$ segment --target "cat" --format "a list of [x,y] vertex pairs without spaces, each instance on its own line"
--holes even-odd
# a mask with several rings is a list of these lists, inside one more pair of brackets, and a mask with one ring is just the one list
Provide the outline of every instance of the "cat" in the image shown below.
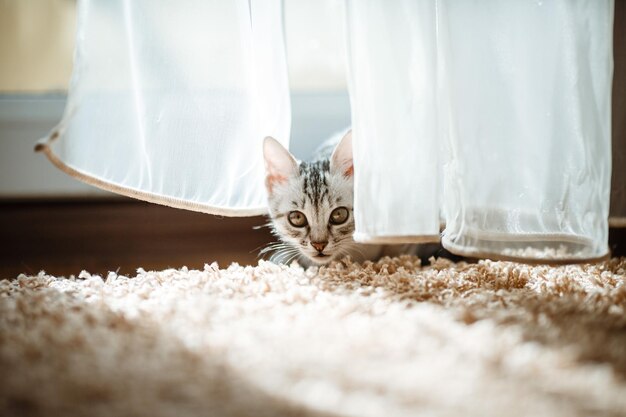
[[352,152],[352,133],[350,129],[344,133],[335,135],[321,145],[310,162],[300,162],[274,138],[266,136],[263,146],[266,174],[265,182],[268,198],[269,214],[274,235],[281,241],[268,247],[264,251],[275,251],[271,260],[279,262],[288,263],[295,259],[305,266],[329,264],[329,262],[349,256],[353,261],[375,260],[384,255],[393,255],[409,252],[417,255],[417,247],[422,245],[396,245],[390,250],[389,245],[361,244],[352,240],[355,227],[353,209],[353,180],[354,172]]

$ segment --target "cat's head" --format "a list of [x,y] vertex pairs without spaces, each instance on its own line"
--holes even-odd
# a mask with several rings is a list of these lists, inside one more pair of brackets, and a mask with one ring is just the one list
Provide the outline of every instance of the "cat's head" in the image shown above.
[[264,154],[266,170],[266,186],[268,194],[269,209],[275,233],[285,242],[305,257],[315,264],[324,264],[349,254],[354,245],[352,237],[354,230],[353,205],[353,166],[351,132],[348,132],[335,148],[330,158],[311,162],[299,162],[277,141],[269,136],[264,143]]

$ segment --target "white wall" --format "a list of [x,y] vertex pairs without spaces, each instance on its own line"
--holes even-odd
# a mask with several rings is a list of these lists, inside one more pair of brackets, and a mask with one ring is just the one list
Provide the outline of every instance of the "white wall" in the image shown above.
[[54,167],[45,157],[33,151],[34,144],[40,138],[45,136],[59,120],[64,109],[65,99],[63,95],[30,97],[26,96],[0,97],[0,198],[15,198],[104,195],[99,190],[75,180]]

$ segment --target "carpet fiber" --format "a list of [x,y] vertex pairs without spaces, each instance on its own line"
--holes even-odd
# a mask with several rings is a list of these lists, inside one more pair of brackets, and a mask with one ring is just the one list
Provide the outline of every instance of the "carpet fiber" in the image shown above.
[[85,272],[68,279],[44,275],[0,281],[0,415],[125,416],[337,416],[613,416],[626,415],[626,257],[594,265],[550,267],[486,261],[469,264],[439,260],[424,268],[415,257],[402,257],[364,264],[338,263],[318,270],[261,262],[255,267],[205,265],[204,270],[139,271],[135,277],[91,275]]

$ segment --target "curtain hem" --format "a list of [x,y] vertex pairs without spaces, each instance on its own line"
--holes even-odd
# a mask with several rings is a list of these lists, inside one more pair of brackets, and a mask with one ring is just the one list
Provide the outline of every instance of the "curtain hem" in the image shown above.
[[72,167],[64,163],[52,150],[48,144],[59,137],[59,131],[54,131],[50,136],[39,141],[34,148],[35,152],[42,152],[55,167],[74,178],[88,184],[107,191],[133,198],[174,208],[187,210],[209,214],[236,217],[248,217],[267,214],[267,207],[255,208],[237,209],[194,203],[185,200],[153,194],[126,187],[97,178]]
[[[527,232],[521,233],[506,233],[484,230],[474,227],[465,227],[462,236],[466,238],[477,240],[485,240],[493,242],[535,242],[539,241],[554,242],[565,242],[574,244],[589,245],[593,243],[593,239],[583,236],[571,234],[559,233],[539,232],[531,233]],[[446,234],[450,235],[452,234],[449,230]]]
[[610,259],[610,252],[608,251],[603,255],[596,257],[574,258],[575,257],[565,258],[539,258],[512,256],[478,249],[476,250],[468,250],[461,246],[455,244],[451,242],[444,237],[441,242],[443,247],[450,252],[456,255],[477,258],[483,258],[501,261],[520,262],[518,263],[535,264],[556,265],[594,263],[602,262]]
[[439,243],[441,239],[440,235],[401,235],[379,236],[373,236],[361,233],[355,233],[353,237],[356,242],[366,244],[400,244],[423,243]]

